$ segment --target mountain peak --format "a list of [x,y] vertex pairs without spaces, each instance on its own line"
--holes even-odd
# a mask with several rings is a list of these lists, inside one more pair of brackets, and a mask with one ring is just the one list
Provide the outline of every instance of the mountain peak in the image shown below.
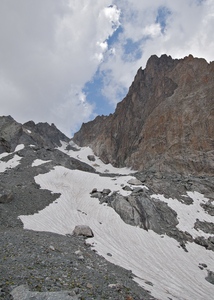
[[114,113],[105,118],[98,118],[84,125],[74,136],[74,141],[81,146],[90,146],[103,161],[121,167],[127,166],[141,171],[146,170],[192,174],[204,173],[213,174],[214,126],[214,101],[213,97],[214,91],[213,79],[214,79],[213,63],[208,64],[204,59],[195,58],[191,55],[181,59],[174,59],[170,56],[163,55],[159,58],[153,54],[149,59],[145,69],[139,68],[127,95],[117,106]]

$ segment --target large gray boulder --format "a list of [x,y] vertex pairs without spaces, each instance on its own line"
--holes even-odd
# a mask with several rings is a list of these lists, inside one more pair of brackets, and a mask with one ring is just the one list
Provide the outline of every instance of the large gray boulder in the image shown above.
[[21,285],[12,290],[11,294],[14,300],[27,300],[31,299],[34,300],[78,300],[78,298],[79,297],[68,295],[72,293],[68,291],[50,292],[35,292],[29,291],[29,290],[28,286],[24,285]]
[[75,235],[80,235],[88,237],[92,237],[94,236],[93,232],[89,226],[85,225],[76,225],[73,231],[74,236]]

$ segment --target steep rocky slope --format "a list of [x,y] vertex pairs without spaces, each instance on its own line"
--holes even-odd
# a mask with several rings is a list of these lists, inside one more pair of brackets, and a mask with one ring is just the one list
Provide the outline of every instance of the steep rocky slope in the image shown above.
[[99,157],[105,162],[109,162],[118,167],[127,166],[141,171],[145,170],[175,173],[192,174],[213,174],[214,168],[214,62],[208,63],[203,59],[194,58],[191,55],[182,59],[173,59],[169,56],[163,55],[159,58],[154,55],[148,60],[145,70],[139,69],[126,97],[118,104],[114,113],[107,116],[98,116],[92,121],[82,125],[81,130],[74,135],[74,142],[81,146],[90,146]]
[[32,120],[22,125],[14,120],[11,116],[0,116],[0,153],[5,152],[13,152],[18,144],[33,145],[42,148],[52,148],[61,145],[60,141],[64,141],[68,142],[69,138],[64,135],[63,133],[58,130],[54,124],[49,125],[48,123],[41,123],[35,124]]
[[[39,300],[44,299],[69,300],[88,299],[131,299],[140,300],[142,297],[147,300],[154,299],[148,292],[137,285],[132,279],[132,273],[107,261],[90,248],[85,242],[85,237],[81,236],[61,235],[48,232],[43,232],[24,230],[19,215],[36,215],[60,197],[60,192],[52,193],[48,189],[43,189],[35,181],[35,177],[55,170],[56,166],[64,168],[65,172],[71,170],[78,170],[84,173],[95,174],[95,169],[91,166],[66,154],[67,149],[74,149],[78,156],[78,149],[69,144],[69,139],[60,132],[55,126],[44,123],[35,124],[32,120],[22,125],[9,116],[2,116],[0,120],[0,240],[0,299],[20,300],[33,299]],[[63,153],[59,148],[63,143],[67,146]],[[73,218],[71,210],[69,218]],[[70,228],[72,234],[73,227]]]
[[[200,176],[163,173],[151,171],[132,172],[128,169],[118,169],[103,163],[92,151],[89,147],[82,148],[73,143],[54,126],[46,123],[35,124],[31,121],[24,124],[17,123],[12,117],[0,117],[0,138],[1,142],[0,169],[0,299],[24,300],[31,297],[38,300],[45,299],[75,300],[80,299],[119,299],[123,300],[158,299],[188,299],[208,300],[214,291],[214,177],[206,175]],[[78,225],[89,226],[93,232],[93,237],[88,238],[72,235],[74,228]]]

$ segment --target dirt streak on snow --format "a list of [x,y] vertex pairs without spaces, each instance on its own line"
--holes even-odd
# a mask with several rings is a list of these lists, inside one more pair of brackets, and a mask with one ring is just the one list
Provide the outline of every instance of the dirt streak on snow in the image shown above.
[[[98,199],[94,198],[90,198],[90,192],[95,187],[99,190],[109,187],[112,191],[118,190],[125,195],[128,193],[122,190],[121,184],[126,184],[128,180],[132,178],[131,176],[125,176],[113,178],[105,177],[77,170],[70,170],[59,166],[52,170],[48,173],[39,175],[35,178],[36,182],[44,189],[61,194],[60,198],[38,213],[30,216],[19,216],[24,224],[24,228],[39,231],[48,231],[63,234],[71,233],[76,225],[81,224],[90,226],[94,233],[94,238],[88,240],[99,253],[111,262],[133,271],[136,276],[135,280],[148,290],[150,290],[153,296],[163,300],[173,299],[200,300],[210,300],[214,292],[214,286],[206,281],[207,271],[199,269],[199,263],[203,263],[207,264],[209,270],[214,271],[214,252],[206,250],[202,247],[193,243],[187,244],[188,254],[183,250],[175,240],[166,236],[162,237],[152,231],[147,231],[124,223],[117,213],[105,204],[100,205]],[[153,286],[145,284],[146,280],[152,282]],[[111,253],[111,257],[106,254]]]

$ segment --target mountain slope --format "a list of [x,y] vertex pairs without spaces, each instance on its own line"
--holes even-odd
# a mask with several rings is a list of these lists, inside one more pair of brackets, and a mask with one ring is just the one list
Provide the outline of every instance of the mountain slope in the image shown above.
[[90,146],[96,154],[105,162],[109,162],[118,167],[131,167],[137,170],[152,170],[166,172],[189,174],[213,174],[214,170],[214,83],[214,62],[209,64],[203,59],[194,58],[190,56],[179,60],[174,60],[169,56],[163,55],[159,58],[153,55],[148,61],[145,70],[139,69],[127,95],[122,102],[118,103],[115,113],[108,116],[98,116],[95,120],[82,125],[81,129],[74,136],[73,141],[81,146]]
[[[14,151],[0,153],[0,229],[1,233],[0,244],[2,251],[0,272],[3,298],[11,293],[18,296],[14,299],[20,299],[20,289],[23,295],[28,293],[37,299],[41,295],[34,292],[65,291],[65,298],[72,290],[73,296],[65,299],[77,299],[77,295],[86,299],[100,299],[100,293],[104,297],[116,299],[166,299],[209,299],[214,291],[213,279],[214,273],[214,231],[213,184],[214,180],[213,176],[186,176],[144,172],[130,173],[129,169],[118,169],[102,163],[89,147],[81,148],[65,138],[62,142],[57,136],[63,137],[57,130],[53,141],[48,129],[53,126],[45,124],[46,130],[40,130],[31,122],[21,125],[10,117],[1,117],[4,138]],[[85,244],[72,235],[75,225],[87,225],[92,229],[94,236],[85,241],[104,258],[96,258]],[[134,282],[130,279],[131,273],[122,269],[117,269],[113,263],[133,272]],[[29,292],[21,284],[28,284]],[[19,287],[11,291],[14,287],[14,282]],[[134,283],[140,283],[141,289]],[[62,293],[57,298],[62,300]],[[5,127],[6,120],[10,124]],[[57,284],[59,277],[61,282]]]
[[[75,135],[85,145],[91,144],[107,163],[110,159],[116,164],[133,166],[142,170],[137,172],[127,168],[115,168],[110,163],[106,164],[88,147],[80,147],[61,133],[53,124],[28,122],[24,124],[17,123],[12,117],[0,117],[0,277],[0,298],[5,299],[24,300],[29,296],[37,300],[47,297],[63,300],[92,299],[150,300],[155,298],[163,300],[173,299],[200,300],[211,300],[214,291],[214,178],[212,169],[213,109],[212,87],[213,63],[208,64],[203,60],[190,57],[180,60],[173,60],[165,55],[159,59],[153,55],[149,61],[145,70],[139,70],[126,98],[117,107],[116,112],[108,117],[102,116],[87,124]],[[78,225],[90,226],[94,236],[86,239],[73,235],[73,230]]]

